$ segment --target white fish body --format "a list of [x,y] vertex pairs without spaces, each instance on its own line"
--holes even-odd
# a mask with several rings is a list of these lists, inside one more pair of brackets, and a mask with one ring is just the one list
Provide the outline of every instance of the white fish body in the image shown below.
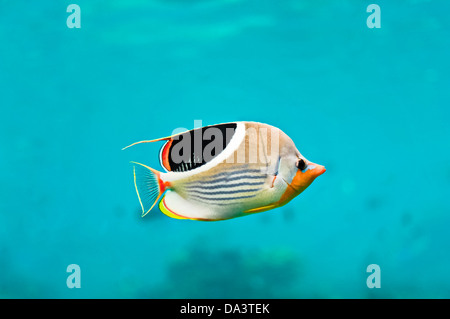
[[[314,179],[325,171],[324,167],[307,161],[300,153],[291,139],[279,129],[269,125],[255,122],[238,122],[222,124],[234,127],[234,133],[220,153],[195,167],[193,159],[197,156],[194,151],[188,161],[178,163],[170,162],[176,148],[175,136],[163,139],[169,141],[162,151],[162,162],[168,172],[159,172],[139,163],[135,167],[135,185],[143,211],[144,216],[164,193],[159,205],[161,211],[173,218],[215,221],[238,217],[282,206],[303,191]],[[143,183],[137,183],[136,168],[143,172]],[[195,135],[194,130],[183,133],[185,138]],[[300,160],[304,161],[303,171],[296,166]],[[147,202],[143,200],[141,194],[149,193]],[[224,126],[218,125],[210,128],[220,127],[225,132]],[[155,183],[159,191],[155,191]]]

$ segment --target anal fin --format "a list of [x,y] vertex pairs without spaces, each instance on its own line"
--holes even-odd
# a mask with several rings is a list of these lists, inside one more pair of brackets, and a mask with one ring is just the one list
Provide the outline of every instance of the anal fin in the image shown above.
[[174,212],[168,207],[167,206],[165,202],[165,197],[167,196],[164,196],[160,202],[159,204],[159,208],[161,211],[162,212],[169,217],[177,219],[190,219],[188,218],[180,215]]

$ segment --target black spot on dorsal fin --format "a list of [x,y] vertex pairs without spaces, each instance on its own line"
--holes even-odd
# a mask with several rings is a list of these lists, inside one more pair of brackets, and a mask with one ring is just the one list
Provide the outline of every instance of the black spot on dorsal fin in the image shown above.
[[[171,171],[178,172],[182,172],[192,170],[205,164],[219,155],[228,145],[232,137],[234,136],[237,125],[236,123],[225,123],[216,125],[208,126],[188,131],[182,134],[174,136],[171,143],[168,155],[168,160]],[[216,145],[220,145],[222,147],[212,148],[211,154],[204,154],[205,147],[212,142]],[[222,140],[215,141],[218,137]]]

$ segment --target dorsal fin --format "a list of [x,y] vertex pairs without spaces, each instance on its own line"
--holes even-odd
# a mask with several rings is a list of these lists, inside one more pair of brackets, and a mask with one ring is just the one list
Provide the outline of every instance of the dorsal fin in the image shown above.
[[168,157],[161,159],[167,161],[171,171],[178,172],[183,172],[195,169],[207,163],[219,155],[227,146],[234,135],[237,125],[236,123],[225,123],[216,125],[208,126],[191,130],[175,136],[171,139],[171,143],[168,149]]
[[170,147],[172,144],[172,140],[168,140],[161,148],[159,156],[160,160],[160,165],[167,171],[171,171],[170,165],[168,160],[169,158],[169,153]]
[[127,146],[121,149],[124,150],[135,145],[143,143],[149,143],[161,141],[165,140],[169,140],[181,134],[183,134],[190,131],[185,131],[187,132],[181,132],[183,133],[176,134],[172,136],[165,137],[152,140],[147,140],[136,142]]
[[143,143],[150,143],[160,141],[167,141],[160,150],[160,163],[167,171],[180,172],[188,171],[200,167],[219,155],[227,146],[234,135],[238,124],[233,122],[202,127],[176,134],[172,136],[165,137],[152,140],[146,140],[134,143],[123,148],[123,150],[135,145]]

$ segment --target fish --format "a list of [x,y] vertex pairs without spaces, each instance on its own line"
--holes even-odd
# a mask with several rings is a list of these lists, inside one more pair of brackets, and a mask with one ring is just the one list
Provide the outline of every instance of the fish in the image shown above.
[[206,126],[152,140],[145,140],[131,144],[123,149],[143,143],[165,142],[161,148],[159,156],[160,163],[164,171],[159,171],[141,163],[132,161],[134,185],[142,211],[142,217],[148,214],[158,202],[160,211],[171,218],[204,221],[219,221],[246,216],[274,209],[285,205],[305,190],[315,179],[326,171],[324,166],[309,161],[299,152],[291,138],[281,130],[271,125],[257,122],[247,122],[241,121]]

